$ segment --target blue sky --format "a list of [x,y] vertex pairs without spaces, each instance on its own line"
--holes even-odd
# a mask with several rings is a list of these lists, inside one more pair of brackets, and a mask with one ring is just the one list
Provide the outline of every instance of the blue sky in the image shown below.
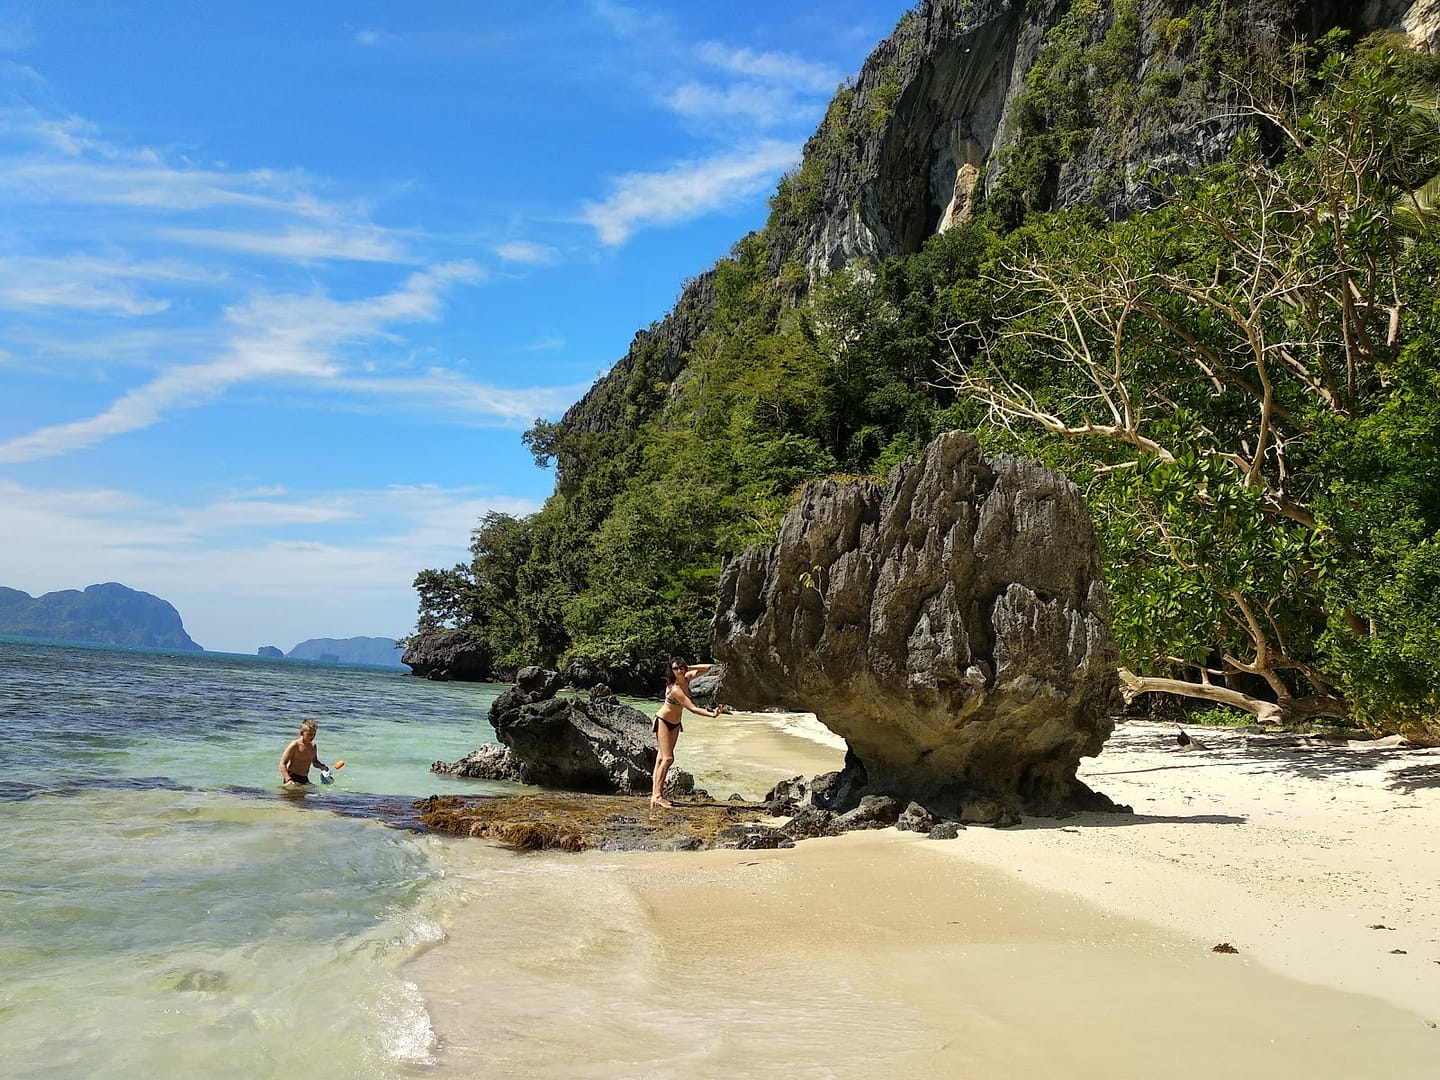
[[687,278],[704,270],[765,218],[767,198],[818,122],[830,97],[911,4],[863,0],[804,3],[402,2],[0,1],[0,584],[37,594],[114,580],[171,600],[206,649],[245,652],[313,637],[398,636],[414,629],[416,570],[463,560],[470,530],[487,510],[533,513],[553,488],[519,440],[536,417],[556,418],[626,351],[634,332],[666,314]]

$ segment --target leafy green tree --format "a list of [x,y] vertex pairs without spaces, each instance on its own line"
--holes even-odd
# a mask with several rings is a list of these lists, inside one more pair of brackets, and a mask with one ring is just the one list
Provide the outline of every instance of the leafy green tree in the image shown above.
[[[1358,716],[1382,728],[1419,722],[1432,714],[1440,660],[1427,593],[1440,520],[1432,502],[1392,476],[1400,464],[1430,470],[1435,446],[1417,453],[1400,434],[1409,424],[1432,441],[1435,385],[1404,364],[1407,349],[1433,348],[1433,332],[1413,313],[1427,308],[1437,263],[1432,245],[1410,245],[1398,210],[1406,194],[1440,169],[1436,129],[1418,120],[1410,100],[1418,77],[1434,91],[1434,70],[1422,70],[1384,42],[1369,42],[1352,58],[1333,52],[1300,84],[1245,106],[1257,129],[1280,147],[1276,164],[1260,153],[1259,138],[1242,139],[1231,165],[1178,187],[1167,208],[1097,231],[1076,214],[1028,237],[999,277],[1001,330],[981,357],[958,353],[949,375],[956,389],[986,405],[1000,426],[1033,425],[1064,445],[1049,452],[1086,478],[1106,542],[1118,636],[1130,665],[1121,675],[1130,695],[1163,691],[1230,703],[1267,719]],[[1395,681],[1385,642],[1405,645],[1406,680]],[[1316,86],[1322,93],[1309,109],[1286,107]],[[1379,557],[1378,574],[1354,569]]]

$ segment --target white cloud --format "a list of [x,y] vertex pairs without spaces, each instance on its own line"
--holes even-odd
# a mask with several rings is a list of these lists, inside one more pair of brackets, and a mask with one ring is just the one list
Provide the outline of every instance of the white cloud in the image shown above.
[[412,261],[394,239],[382,230],[371,227],[351,227],[329,230],[289,228],[279,232],[263,233],[215,228],[187,228],[164,228],[157,233],[161,238],[195,246],[253,254],[307,263],[326,260],[345,260],[395,263]]
[[500,258],[508,262],[542,265],[554,262],[556,254],[554,248],[526,241],[514,241],[495,246],[494,251]]
[[799,147],[769,139],[751,150],[725,154],[703,161],[682,163],[663,172],[629,174],[614,182],[612,195],[601,203],[587,203],[582,216],[609,246],[621,244],[638,228],[687,221],[730,206],[768,190],[783,171],[799,160]]
[[666,103],[675,112],[694,118],[736,117],[747,118],[765,127],[772,127],[808,118],[814,111],[810,105],[799,102],[788,92],[779,92],[754,84],[741,84],[728,87],[714,87],[690,81],[672,92]]
[[702,60],[721,70],[761,80],[774,85],[792,87],[811,94],[833,94],[842,77],[828,66],[814,63],[789,53],[756,52],[745,48],[735,48],[712,42],[699,46],[698,54]]
[[652,40],[657,34],[669,28],[669,22],[664,17],[645,12],[633,6],[605,0],[593,0],[591,7],[596,16],[610,27],[613,32],[624,38]]
[[30,311],[52,308],[69,309],[131,317],[157,314],[170,308],[170,300],[148,296],[136,287],[136,282],[191,283],[214,281],[217,274],[175,259],[146,260],[78,254],[65,256],[0,257],[0,307]]
[[311,221],[348,222],[363,211],[363,207],[322,200],[311,193],[312,181],[303,171],[264,169],[237,170],[170,163],[154,149],[120,147],[101,138],[94,124],[80,117],[54,118],[27,107],[0,108],[0,136],[5,136],[15,149],[0,155],[0,191],[37,205],[70,205],[130,208],[172,215],[203,210],[228,209],[272,213]]
[[165,311],[170,306],[167,300],[149,298],[124,285],[100,285],[92,282],[74,281],[12,281],[0,281],[0,307],[24,310],[59,308],[105,313],[128,317],[152,315]]
[[538,417],[559,415],[587,389],[589,384],[509,389],[476,383],[448,370],[435,369],[413,378],[344,378],[333,380],[327,385],[334,391],[348,391],[423,408],[431,412],[453,412],[501,422],[514,427],[526,427]]
[[478,272],[470,263],[455,263],[412,274],[403,287],[388,294],[347,302],[323,296],[260,295],[227,310],[226,319],[236,330],[223,353],[208,362],[169,368],[150,382],[129,391],[105,411],[87,419],[45,427],[0,444],[0,461],[17,462],[50,458],[90,446],[114,436],[149,427],[169,412],[211,401],[233,385],[256,380],[328,380],[343,373],[338,354],[344,345],[381,335],[390,323],[434,320],[440,311],[440,293],[453,282],[474,280]]
[[[177,606],[191,635],[208,649],[248,652],[267,642],[289,647],[310,636],[401,635],[413,629],[417,602],[410,582],[421,568],[449,566],[466,557],[465,539],[484,514],[493,510],[524,516],[539,508],[532,501],[491,497],[478,490],[419,485],[305,494],[270,489],[230,493],[207,503],[186,506],[157,503],[114,488],[37,490],[0,478],[0,500],[6,507],[6,585],[35,594],[113,580],[159,596]],[[75,580],[76,567],[84,566],[87,579]]]

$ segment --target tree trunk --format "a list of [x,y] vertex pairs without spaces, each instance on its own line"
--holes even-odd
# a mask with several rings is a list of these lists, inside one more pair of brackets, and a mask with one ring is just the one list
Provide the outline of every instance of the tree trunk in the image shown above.
[[1221,686],[1169,678],[1138,676],[1123,666],[1119,672],[1122,693],[1127,703],[1142,694],[1155,692],[1205,700],[1225,704],[1249,713],[1262,723],[1278,724],[1322,717],[1347,720],[1351,717],[1345,701],[1320,695],[1301,698],[1285,698],[1272,702]]

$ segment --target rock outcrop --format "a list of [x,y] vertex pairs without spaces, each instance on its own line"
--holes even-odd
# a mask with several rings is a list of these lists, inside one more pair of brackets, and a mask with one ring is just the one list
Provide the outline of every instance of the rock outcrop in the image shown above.
[[447,629],[421,633],[412,638],[401,659],[402,664],[410,667],[413,675],[439,681],[457,680],[464,681],[488,681],[493,674],[493,652],[488,642],[468,629],[452,630]]
[[[657,749],[650,717],[609,697],[556,696],[564,680],[558,672],[529,666],[518,673],[516,685],[502,694],[491,706],[489,720],[501,747],[483,748],[454,763],[434,762],[431,771],[488,779],[504,779],[561,790],[602,794],[650,794]],[[695,792],[693,776],[673,767],[667,778],[666,793],[686,796]]]
[[885,484],[812,483],[782,522],[776,544],[732,558],[722,572],[712,640],[716,657],[726,665],[719,696],[738,707],[809,710],[850,744],[849,760],[824,808],[848,811],[870,793],[917,801],[937,816],[962,818],[966,804],[985,805],[992,821],[1022,809],[1045,814],[1104,801],[1074,779],[1080,757],[1097,754],[1112,729],[1111,708],[1116,701],[1116,668],[1096,534],[1076,488],[1039,464],[1006,457],[986,460],[970,434],[954,431],[934,441],[921,458],[897,465]]
[[456,762],[435,761],[431,767],[431,771],[438,774],[457,776],[462,778],[512,782],[523,782],[519,766],[509,748],[494,744],[485,744]]

